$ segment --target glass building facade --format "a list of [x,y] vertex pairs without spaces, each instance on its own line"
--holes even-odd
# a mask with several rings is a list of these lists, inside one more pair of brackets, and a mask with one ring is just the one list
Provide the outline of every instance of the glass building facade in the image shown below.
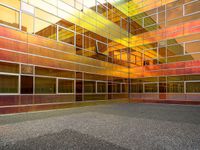
[[127,100],[136,101],[193,103],[200,104],[200,0],[0,0],[0,109],[0,113],[18,112],[41,109],[48,109],[57,108],[70,103],[110,100]]

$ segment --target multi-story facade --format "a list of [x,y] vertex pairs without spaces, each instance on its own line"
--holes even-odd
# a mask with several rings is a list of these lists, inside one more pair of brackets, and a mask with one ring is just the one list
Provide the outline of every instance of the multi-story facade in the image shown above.
[[173,102],[200,103],[200,2],[199,0],[0,0],[0,109],[0,113],[7,113],[34,110],[58,108],[68,104],[72,104],[82,102],[115,100],[119,99],[135,101]]

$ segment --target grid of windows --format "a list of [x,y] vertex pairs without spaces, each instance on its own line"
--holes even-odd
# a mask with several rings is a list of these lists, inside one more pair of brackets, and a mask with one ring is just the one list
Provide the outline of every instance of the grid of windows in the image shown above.
[[[148,98],[152,96],[159,99],[161,94],[170,95],[184,95],[185,100],[189,94],[199,96],[200,90],[200,70],[199,66],[200,54],[200,9],[198,0],[168,0],[162,1],[153,0],[131,1],[95,0],[16,0],[14,3],[9,0],[1,0],[0,5],[0,27],[2,27],[0,41],[0,95],[55,95],[74,95],[71,98],[77,101],[119,98],[132,97]],[[40,97],[41,102],[44,100]]]

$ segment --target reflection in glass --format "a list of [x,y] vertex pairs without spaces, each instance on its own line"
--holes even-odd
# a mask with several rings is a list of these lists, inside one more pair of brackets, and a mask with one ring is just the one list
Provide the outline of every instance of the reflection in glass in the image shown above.
[[55,95],[56,91],[56,79],[52,78],[36,77],[35,80],[35,93],[38,94],[46,94],[50,93],[48,94],[52,93],[52,94],[54,93]]
[[58,93],[73,93],[74,91],[74,81],[73,80],[59,79],[58,80]]
[[18,93],[18,76],[1,75],[0,75],[0,93]]
[[95,93],[96,91],[96,82],[94,81],[84,81],[84,93]]

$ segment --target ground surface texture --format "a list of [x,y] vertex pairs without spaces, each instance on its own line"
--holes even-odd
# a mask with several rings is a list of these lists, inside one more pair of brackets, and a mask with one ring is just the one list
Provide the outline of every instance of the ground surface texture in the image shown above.
[[36,150],[51,149],[55,150],[58,149],[63,150],[61,149],[100,150],[126,150],[130,149],[141,150],[186,150],[200,150],[200,106],[169,105],[163,104],[136,104],[133,103],[129,104],[117,104],[92,106],[77,108],[70,108],[61,110],[57,110],[9,115],[0,116],[0,149],[4,150],[15,149],[23,150],[32,149]]

